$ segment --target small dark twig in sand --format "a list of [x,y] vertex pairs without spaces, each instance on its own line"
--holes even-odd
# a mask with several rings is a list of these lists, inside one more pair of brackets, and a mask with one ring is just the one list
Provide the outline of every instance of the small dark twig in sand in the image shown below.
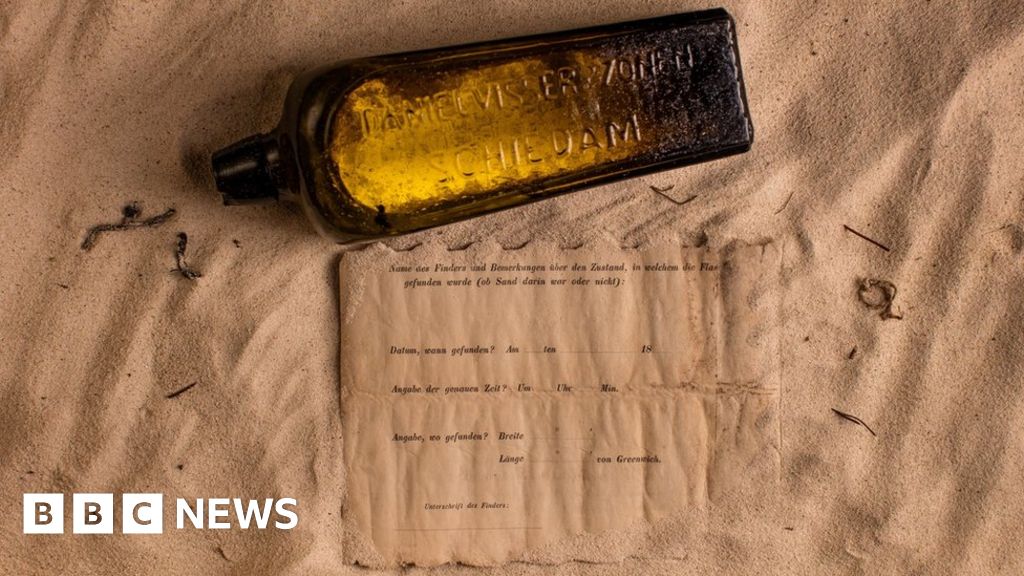
[[665,187],[659,187],[651,185],[650,188],[653,192],[660,193],[667,192],[673,189],[676,185],[672,184]]
[[140,206],[137,203],[133,202],[123,207],[122,211],[123,219],[133,220],[140,216],[142,211]]
[[848,355],[848,359],[853,359],[857,353],[858,350],[856,345],[850,351]]
[[191,389],[197,385],[199,381],[196,381],[191,383],[176,391],[170,393],[166,395],[166,399],[173,399],[183,394]]
[[845,230],[873,244],[878,247],[884,251],[889,252],[890,248],[883,244],[859,232],[844,224],[843,226]]
[[177,267],[174,271],[180,272],[186,278],[190,280],[195,280],[203,275],[202,274],[190,268],[185,262],[184,256],[187,246],[188,238],[186,233],[179,232],[176,251],[176,263]]
[[872,435],[877,437],[877,434],[873,431],[869,425],[859,418],[850,414],[841,411],[831,407],[832,412],[838,416],[849,421],[853,422],[862,426],[869,431]]
[[863,279],[858,290],[858,296],[862,303],[869,308],[880,311],[880,316],[883,320],[892,319],[902,319],[902,316],[892,312],[893,303],[897,292],[896,286],[891,282],[885,280],[871,279]]
[[651,190],[655,193],[662,197],[679,206],[683,206],[696,199],[697,195],[695,194],[683,200],[676,200],[664,192],[673,188],[672,186],[663,190],[651,186]]
[[788,205],[788,204],[794,195],[796,191],[792,191],[787,197],[783,204],[773,213],[776,215],[782,212]]
[[136,228],[143,228],[156,227],[172,219],[177,212],[173,207],[160,214],[140,221],[141,208],[134,202],[125,206],[122,210],[122,220],[118,223],[96,225],[89,229],[86,236],[81,245],[81,249],[87,251],[94,247],[100,235],[107,232],[120,231]]

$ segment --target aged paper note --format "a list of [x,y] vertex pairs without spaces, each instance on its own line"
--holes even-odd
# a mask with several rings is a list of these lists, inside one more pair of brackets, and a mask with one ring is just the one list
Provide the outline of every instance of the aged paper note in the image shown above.
[[347,487],[345,515],[375,554],[350,559],[369,565],[463,563],[494,564],[514,559],[531,549],[582,534],[605,533],[703,505],[739,482],[757,482],[744,474],[748,463],[767,454],[777,462],[778,346],[776,329],[778,252],[771,246],[732,246],[719,252],[701,248],[661,247],[639,251],[601,245],[566,251],[540,244],[507,251],[495,245],[475,245],[460,252],[426,245],[404,253],[377,246],[344,255],[341,262],[341,375]]

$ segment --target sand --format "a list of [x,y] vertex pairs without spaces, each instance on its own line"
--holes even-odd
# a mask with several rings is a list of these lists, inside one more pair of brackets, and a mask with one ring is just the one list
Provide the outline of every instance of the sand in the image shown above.
[[[206,165],[212,150],[273,125],[289,80],[297,71],[333,60],[652,16],[711,6],[701,2],[360,2],[179,8],[170,4],[7,2],[0,6],[0,429],[0,572],[14,574],[367,574],[345,564],[344,478],[337,367],[337,267],[340,249],[313,234],[300,213],[281,207],[222,207]],[[1024,518],[1024,342],[1024,177],[1019,158],[1024,145],[1024,7],[1015,2],[751,2],[726,3],[738,24],[745,75],[757,134],[754,150],[739,157],[628,181],[393,242],[396,248],[427,240],[456,246],[491,238],[510,248],[539,238],[570,246],[606,237],[630,247],[668,236],[687,243],[772,240],[783,247],[784,316],[781,468],[778,521],[729,525],[673,560],[633,556],[617,564],[511,565],[496,569],[444,567],[437,574],[779,573],[788,574],[1020,574],[1024,569],[1019,529]],[[162,537],[21,535],[21,494],[28,492],[158,492],[185,497],[292,495],[302,503],[300,528],[289,531],[173,531]],[[148,217],[174,207],[178,216],[161,227],[106,234],[90,252],[79,249],[90,225],[120,220],[122,206],[135,200]],[[857,290],[865,278],[891,281],[897,288],[891,320],[862,304]],[[194,282],[173,271],[178,232],[188,233],[187,263],[204,275]],[[671,184],[677,198],[698,197],[677,207],[650,191]],[[875,433],[835,415],[832,408],[860,417]],[[885,245],[887,251],[844,229],[845,225]]]

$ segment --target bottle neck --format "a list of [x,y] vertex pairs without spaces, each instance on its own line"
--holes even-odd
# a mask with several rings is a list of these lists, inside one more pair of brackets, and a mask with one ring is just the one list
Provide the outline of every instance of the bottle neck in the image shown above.
[[212,167],[217,189],[221,192],[224,204],[229,205],[250,204],[275,201],[279,198],[280,190],[286,187],[279,144],[276,134],[255,134],[218,151],[212,156]]

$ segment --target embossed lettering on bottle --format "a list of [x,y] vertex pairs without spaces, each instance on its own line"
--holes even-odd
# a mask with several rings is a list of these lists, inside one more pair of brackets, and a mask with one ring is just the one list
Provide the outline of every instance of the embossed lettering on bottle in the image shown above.
[[321,232],[342,242],[359,242],[419,230],[605,182],[745,151],[752,143],[752,128],[745,101],[733,23],[724,11],[716,10],[546,35],[352,61],[302,76],[292,86],[281,123],[275,132],[243,140],[214,156],[214,170],[226,204],[280,197],[298,200]]

